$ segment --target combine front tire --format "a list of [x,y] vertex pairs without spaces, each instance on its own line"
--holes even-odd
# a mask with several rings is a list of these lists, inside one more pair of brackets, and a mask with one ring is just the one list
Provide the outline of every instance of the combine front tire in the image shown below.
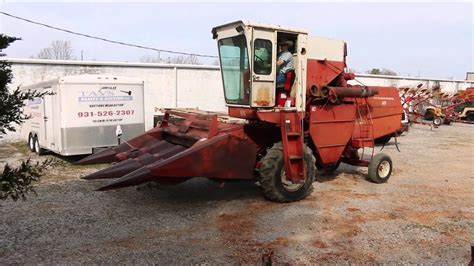
[[389,156],[383,153],[379,153],[374,156],[370,162],[368,168],[368,176],[371,181],[375,183],[383,183],[387,182],[391,174],[392,170],[392,161]]
[[301,200],[311,194],[313,188],[312,185],[314,181],[315,173],[315,158],[310,148],[305,145],[304,148],[304,161],[306,172],[304,182],[300,183],[294,183],[286,179],[284,167],[282,142],[274,144],[274,146],[268,150],[266,156],[262,159],[259,171],[260,175],[260,183],[266,198],[273,201],[282,202],[289,202]]

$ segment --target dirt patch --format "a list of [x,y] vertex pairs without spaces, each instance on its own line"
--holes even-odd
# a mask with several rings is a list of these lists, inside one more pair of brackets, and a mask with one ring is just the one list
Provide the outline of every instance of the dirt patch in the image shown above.
[[259,261],[265,254],[274,253],[268,250],[270,250],[276,246],[287,246],[290,241],[286,238],[280,237],[268,242],[259,241],[254,237],[260,232],[257,228],[258,218],[267,211],[278,207],[277,204],[269,202],[258,202],[256,203],[251,203],[244,211],[233,213],[222,213],[217,216],[217,222],[218,228],[221,234],[221,240],[224,245],[232,248],[233,252],[229,255],[239,263],[249,263]]
[[312,243],[314,247],[324,249],[324,248],[328,248],[328,245],[324,242],[320,240],[314,240],[316,241],[312,241],[314,242]]

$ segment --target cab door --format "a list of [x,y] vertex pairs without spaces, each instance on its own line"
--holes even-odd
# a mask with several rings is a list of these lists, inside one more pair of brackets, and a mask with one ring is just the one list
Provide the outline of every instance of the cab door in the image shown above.
[[276,36],[276,32],[262,29],[253,29],[251,41],[251,59],[250,59],[252,68],[251,83],[251,107],[275,107],[276,81]]

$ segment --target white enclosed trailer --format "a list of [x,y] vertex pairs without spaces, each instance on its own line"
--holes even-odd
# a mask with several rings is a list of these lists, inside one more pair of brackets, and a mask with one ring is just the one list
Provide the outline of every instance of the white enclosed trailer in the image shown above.
[[70,155],[91,154],[97,149],[117,145],[118,141],[128,140],[145,132],[144,115],[144,85],[142,80],[129,77],[93,75],[80,75],[78,76],[68,76],[27,86],[22,86],[21,90],[35,90],[41,92],[45,91],[53,93],[27,102],[23,112],[31,117],[21,126],[21,136],[28,141],[30,149],[40,154],[45,149],[66,156]]

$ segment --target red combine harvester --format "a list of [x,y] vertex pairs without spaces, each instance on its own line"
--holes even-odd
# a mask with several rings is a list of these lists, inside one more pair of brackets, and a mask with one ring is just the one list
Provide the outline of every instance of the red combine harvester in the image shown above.
[[[265,195],[270,200],[281,202],[297,201],[310,195],[317,168],[323,171],[334,171],[341,162],[368,167],[368,178],[375,183],[384,183],[389,179],[392,169],[392,161],[386,154],[374,154],[374,139],[394,133],[401,129],[402,106],[397,88],[356,86],[347,85],[347,81],[354,78],[353,73],[345,73],[346,63],[346,44],[342,41],[311,37],[303,30],[271,25],[239,21],[216,27],[212,30],[213,38],[217,38],[225,98],[228,108],[228,114],[184,109],[164,109],[164,120],[156,127],[136,138],[83,159],[78,164],[107,163],[118,162],[110,167],[84,177],[84,179],[97,179],[118,178],[98,190],[107,190],[133,186],[152,181],[157,183],[176,184],[194,177],[205,177],[215,181],[240,180],[258,180]],[[294,69],[286,73],[287,81],[280,87],[276,83],[277,44],[283,40],[294,43],[289,49],[293,56]]]

